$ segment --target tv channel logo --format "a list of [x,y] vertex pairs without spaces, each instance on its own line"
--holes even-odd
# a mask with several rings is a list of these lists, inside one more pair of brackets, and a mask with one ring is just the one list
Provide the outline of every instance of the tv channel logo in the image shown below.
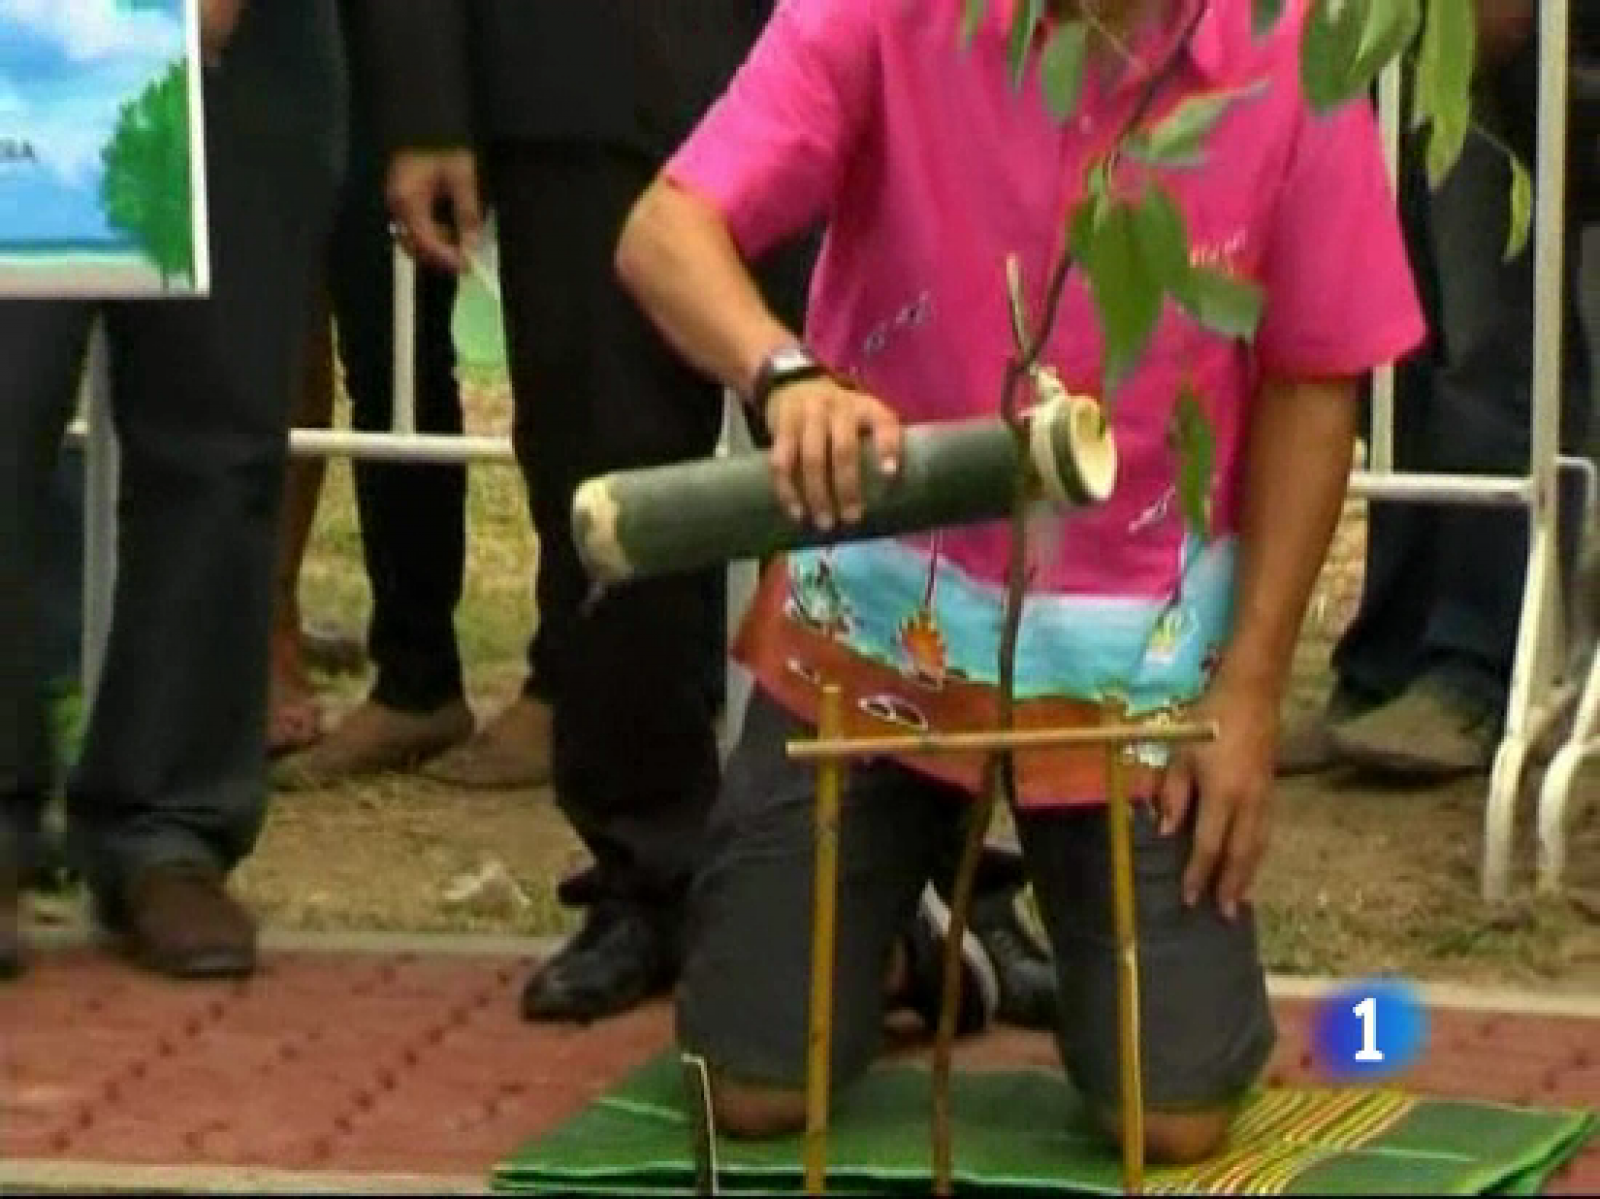
[[1425,1048],[1428,1034],[1428,1014],[1415,988],[1395,979],[1365,981],[1344,987],[1322,998],[1316,1007],[1313,1034],[1313,1056],[1318,1067],[1329,1076],[1350,1081],[1374,1080],[1395,1075],[1410,1066]]

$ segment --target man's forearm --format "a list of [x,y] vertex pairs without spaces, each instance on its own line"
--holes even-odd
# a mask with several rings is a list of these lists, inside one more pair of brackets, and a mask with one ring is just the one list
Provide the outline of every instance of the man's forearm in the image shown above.
[[771,312],[720,216],[707,203],[666,181],[657,181],[630,213],[617,248],[616,267],[620,278],[670,343],[697,368],[745,395],[770,352],[795,338]]
[[1242,485],[1234,629],[1218,672],[1218,683],[1268,689],[1279,697],[1286,686],[1302,621],[1342,510],[1353,453],[1358,411],[1355,383],[1346,382],[1269,384],[1256,403],[1246,448]]
[[464,0],[352,0],[361,7],[355,25],[363,32],[369,53],[379,122],[386,148],[391,151],[407,149],[456,149],[471,146],[474,140],[469,32],[474,5]]

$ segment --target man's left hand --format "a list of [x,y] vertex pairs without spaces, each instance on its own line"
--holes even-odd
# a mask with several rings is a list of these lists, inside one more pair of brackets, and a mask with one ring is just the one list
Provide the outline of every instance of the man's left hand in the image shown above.
[[1192,804],[1198,802],[1193,848],[1183,880],[1184,899],[1193,907],[1212,886],[1218,906],[1226,918],[1234,919],[1247,898],[1267,845],[1278,726],[1278,697],[1271,687],[1232,681],[1219,677],[1195,713],[1196,720],[1215,722],[1219,734],[1214,742],[1179,749],[1167,771],[1159,799],[1162,834],[1173,835],[1182,827]]
[[247,0],[201,0],[201,36],[203,52],[208,63],[215,64],[220,58],[236,30]]

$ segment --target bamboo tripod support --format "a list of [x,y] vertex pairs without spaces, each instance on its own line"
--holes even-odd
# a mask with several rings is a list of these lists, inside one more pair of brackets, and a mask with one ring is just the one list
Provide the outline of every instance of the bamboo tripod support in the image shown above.
[[1087,729],[1041,729],[851,738],[842,735],[841,693],[836,684],[824,686],[816,740],[791,742],[787,748],[790,758],[817,763],[812,959],[806,1083],[805,1180],[807,1195],[825,1193],[831,1081],[832,1002],[837,911],[837,857],[842,797],[848,761],[891,754],[930,755],[1068,747],[1100,747],[1105,753],[1105,779],[1111,835],[1115,935],[1118,952],[1118,1026],[1124,1194],[1141,1194],[1145,1166],[1136,910],[1134,900],[1131,806],[1121,752],[1131,743],[1190,744],[1214,740],[1217,730],[1213,724],[1181,723],[1123,724]]
[[[812,906],[812,948],[806,1071],[806,1122],[804,1140],[806,1194],[821,1195],[825,1189],[831,1076],[832,999],[836,950],[837,880],[840,810],[847,763],[842,756],[822,760],[818,770],[815,819],[815,859]],[[818,729],[821,738],[837,738],[841,731],[841,692],[835,684],[823,690]]]

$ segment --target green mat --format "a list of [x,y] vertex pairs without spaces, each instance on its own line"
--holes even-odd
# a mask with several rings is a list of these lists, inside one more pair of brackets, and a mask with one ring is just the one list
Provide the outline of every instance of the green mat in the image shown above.
[[[1593,1114],[1419,1098],[1385,1090],[1265,1091],[1241,1115],[1228,1152],[1201,1167],[1151,1171],[1150,1193],[1365,1194],[1533,1194],[1579,1150],[1595,1126]],[[640,1069],[606,1096],[496,1169],[492,1185],[498,1194],[689,1194],[694,1190],[690,1122],[685,1113],[685,1085],[677,1058],[667,1055]],[[993,1194],[1120,1193],[1118,1161],[1082,1122],[1080,1103],[1059,1076],[1034,1071],[958,1075],[953,1093],[958,1184]],[[836,1104],[830,1147],[829,1193],[928,1193],[928,1079],[921,1067],[881,1067]],[[801,1191],[799,1138],[760,1144],[720,1141],[718,1187],[725,1194]]]

